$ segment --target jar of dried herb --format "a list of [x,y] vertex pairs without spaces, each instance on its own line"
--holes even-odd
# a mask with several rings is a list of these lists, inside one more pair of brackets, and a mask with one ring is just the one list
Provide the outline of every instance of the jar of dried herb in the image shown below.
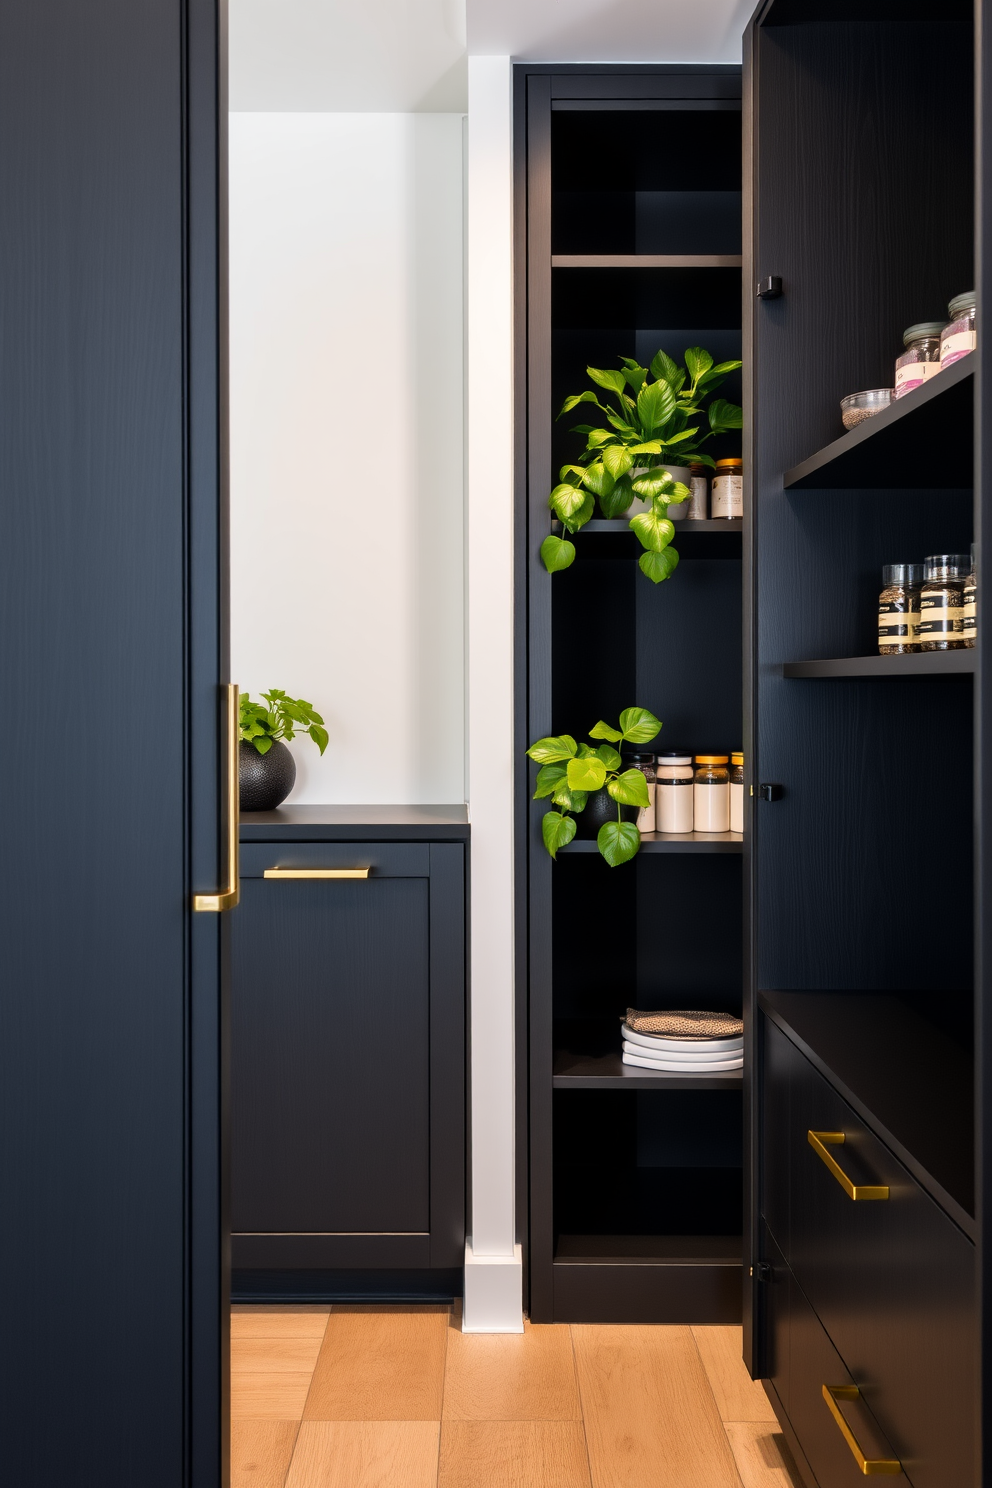
[[964,586],[970,571],[970,557],[960,554],[943,554],[927,557],[924,582],[920,599],[920,650],[927,651],[963,649],[963,622]]
[[963,590],[962,640],[964,648],[974,648],[977,634],[977,579],[974,542],[970,551],[970,571]]
[[878,599],[878,647],[880,654],[903,654],[920,651],[919,639],[921,590],[925,575],[924,564],[898,563],[883,566],[882,573],[883,588]]
[[893,396],[896,400],[941,371],[940,342],[943,322],[916,323],[904,331],[903,338],[905,350],[897,359],[895,365],[895,384]]

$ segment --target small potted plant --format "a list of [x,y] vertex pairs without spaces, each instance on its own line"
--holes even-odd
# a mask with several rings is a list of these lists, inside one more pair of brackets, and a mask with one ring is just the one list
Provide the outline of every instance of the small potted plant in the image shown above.
[[295,782],[296,766],[293,756],[282,741],[294,739],[297,730],[305,731],[317,746],[322,756],[328,742],[328,734],[321,717],[306,700],[292,700],[281,689],[261,693],[262,703],[253,702],[248,694],[241,694],[239,724],[239,786],[240,808],[244,811],[272,811],[288,796]]
[[[622,358],[622,370],[587,368],[589,378],[616,401],[604,404],[591,388],[565,399],[559,418],[580,404],[593,404],[605,417],[606,426],[575,425],[575,432],[586,435],[586,447],[576,463],[563,466],[547,503],[567,534],[574,534],[592,518],[597,500],[605,518],[624,516],[638,497],[639,510],[628,523],[645,550],[639,561],[640,569],[656,584],[670,577],[680,558],[670,546],[675,530],[667,515],[669,506],[689,499],[688,486],[673,476],[684,475],[688,460],[713,466],[714,460],[701,446],[719,433],[742,428],[742,408],[721,398],[703,404],[728,374],[742,367],[740,360],[714,364],[711,354],[701,348],[688,348],[683,369],[661,349],[646,369],[630,358]],[[541,557],[549,574],[565,569],[574,561],[575,547],[568,537],[551,534],[541,544]],[[691,420],[704,413],[709,427],[704,434]]]
[[576,815],[588,810],[600,824],[595,836],[600,853],[612,868],[632,859],[639,850],[641,838],[635,819],[638,811],[650,805],[646,779],[638,768],[623,769],[623,760],[615,745],[620,743],[643,744],[655,739],[663,724],[647,708],[631,707],[621,712],[618,729],[600,720],[590,732],[589,739],[605,741],[596,745],[580,744],[570,735],[546,737],[531,745],[527,753],[539,766],[534,799],[551,798],[552,806],[542,819],[542,838],[553,860],[558,850],[573,840],[577,831]]

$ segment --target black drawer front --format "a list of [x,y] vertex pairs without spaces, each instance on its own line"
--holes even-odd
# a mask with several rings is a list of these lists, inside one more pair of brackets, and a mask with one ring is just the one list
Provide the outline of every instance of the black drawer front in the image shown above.
[[[351,843],[273,842],[243,844],[240,849],[240,870],[242,878],[262,878],[267,870],[279,869],[302,870],[336,870],[369,869],[369,878],[390,877],[427,877],[430,872],[430,844],[362,842]],[[274,888],[278,881],[268,880]],[[324,880],[330,886],[336,880]],[[285,880],[289,884],[301,880]]]
[[[974,1247],[778,1028],[766,1021],[766,1099],[764,1127],[766,1189],[764,1211],[768,1227],[916,1488],[937,1488],[973,1482],[973,1409],[976,1357]],[[889,1198],[853,1201],[808,1141],[808,1132],[844,1132],[845,1143],[826,1148],[857,1185],[888,1186]]]

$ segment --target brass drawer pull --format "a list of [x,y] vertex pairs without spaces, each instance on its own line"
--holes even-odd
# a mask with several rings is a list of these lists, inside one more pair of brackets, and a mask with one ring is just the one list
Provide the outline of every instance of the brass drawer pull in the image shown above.
[[860,1389],[856,1386],[832,1386],[825,1383],[822,1387],[823,1397],[830,1411],[863,1475],[897,1475],[902,1473],[902,1464],[896,1459],[868,1459],[842,1414],[837,1403],[837,1399],[854,1400],[860,1398]]
[[290,869],[277,867],[264,870],[263,877],[267,879],[288,880],[366,880],[369,876],[371,868],[313,869]]
[[828,1146],[845,1144],[846,1136],[844,1132],[829,1132],[808,1130],[808,1142],[850,1199],[854,1201],[877,1200],[887,1200],[890,1195],[888,1186],[878,1185],[855,1185],[835,1160],[828,1150]]

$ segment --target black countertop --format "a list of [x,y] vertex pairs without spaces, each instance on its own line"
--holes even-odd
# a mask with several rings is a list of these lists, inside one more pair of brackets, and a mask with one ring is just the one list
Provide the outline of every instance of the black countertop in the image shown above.
[[444,805],[312,805],[284,806],[269,812],[245,812],[240,818],[240,838],[242,842],[286,841],[466,841],[470,834],[466,804]]

